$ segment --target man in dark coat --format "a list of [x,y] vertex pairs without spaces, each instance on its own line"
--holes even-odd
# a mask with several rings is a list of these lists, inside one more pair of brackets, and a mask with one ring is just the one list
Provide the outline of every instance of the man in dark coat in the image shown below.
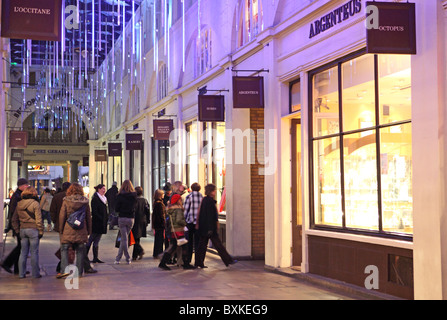
[[110,230],[113,230],[114,226],[117,225],[117,217],[115,209],[116,205],[116,200],[118,193],[117,182],[113,182],[112,187],[105,193],[105,197],[107,198],[109,214],[109,222],[108,220]]
[[52,200],[50,208],[50,213],[51,219],[54,223],[54,227],[53,229],[54,231],[59,232],[59,215],[62,205],[64,197],[65,198],[67,190],[71,186],[71,182],[64,182],[62,186],[62,191],[58,193],[55,194]]
[[19,271],[18,266],[18,261],[20,256],[21,248],[21,242],[20,235],[15,233],[15,232],[12,228],[12,217],[17,206],[17,204],[21,199],[22,191],[26,189],[29,185],[28,180],[24,178],[19,178],[17,185],[17,189],[12,196],[10,200],[8,214],[8,225],[6,229],[5,228],[5,233],[7,233],[11,230],[13,230],[13,234],[17,239],[17,245],[11,252],[5,260],[0,265],[3,269],[9,273],[12,273],[11,268],[14,264],[14,273],[18,274]]

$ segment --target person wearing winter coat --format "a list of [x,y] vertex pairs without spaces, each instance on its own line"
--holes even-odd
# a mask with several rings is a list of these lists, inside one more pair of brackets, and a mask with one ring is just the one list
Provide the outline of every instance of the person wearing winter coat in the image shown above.
[[[184,236],[184,229],[186,225],[184,214],[184,209],[181,200],[181,195],[177,194],[173,194],[171,198],[167,213],[169,217],[169,226],[166,227],[173,229],[171,235],[170,244],[168,248],[164,253],[159,265],[160,269],[169,270],[171,269],[166,265],[172,255],[176,250],[178,246],[177,243],[177,239]],[[188,263],[186,257],[187,253],[187,249],[184,244],[181,248],[181,254],[183,258],[183,269],[194,269],[194,267]]]
[[[70,245],[73,246],[76,253],[76,266],[78,271],[78,275],[81,276],[84,270],[84,263],[86,258],[85,245],[87,243],[89,235],[92,233],[92,218],[88,199],[84,195],[83,187],[77,183],[73,183],[69,188],[63,201],[63,202],[59,217],[59,230],[61,235],[60,239],[61,245],[61,273],[57,274],[57,278],[64,278],[70,274],[65,272],[68,262],[68,250]],[[67,222],[68,217],[81,208],[85,208],[86,212],[83,228],[79,230],[73,229]]]
[[108,215],[108,204],[107,199],[105,196],[106,189],[104,184],[100,184],[94,188],[96,191],[92,197],[91,203],[92,225],[92,232],[87,243],[87,257],[91,246],[93,243],[93,260],[90,262],[97,263],[104,263],[98,258],[99,252],[99,244],[102,235],[107,233]]
[[155,191],[154,198],[152,217],[152,227],[154,231],[154,240],[153,257],[156,258],[163,252],[164,237],[165,229],[166,214],[166,210],[163,199],[164,199],[164,194],[163,190],[159,189]]
[[147,233],[146,229],[150,221],[150,207],[148,202],[143,196],[143,191],[142,187],[136,187],[137,201],[135,211],[135,217],[134,224],[132,228],[132,232],[134,237],[135,243],[132,256],[132,260],[141,260],[145,252],[140,243],[140,239],[143,237],[147,237]]
[[137,195],[131,181],[129,180],[125,180],[122,185],[119,193],[117,196],[116,205],[115,209],[118,214],[118,224],[121,236],[121,239],[119,248],[118,253],[115,259],[115,264],[119,264],[121,259],[124,253],[127,264],[130,264],[131,262],[130,256],[128,252],[128,238],[131,230],[134,223],[135,216],[135,212],[137,201]]
[[217,250],[219,255],[226,266],[238,262],[230,256],[218,237],[218,214],[215,197],[217,188],[214,184],[208,184],[205,188],[205,196],[202,201],[199,210],[197,221],[196,228],[200,237],[198,246],[195,257],[195,267],[206,268],[204,262],[208,243],[210,239],[214,248]]
[[34,187],[29,186],[21,193],[22,200],[18,203],[12,218],[12,226],[15,232],[20,235],[21,241],[21,251],[19,261],[19,278],[26,278],[26,267],[28,254],[31,253],[32,278],[40,278],[39,259],[39,245],[40,239],[43,235],[44,229],[37,191]]

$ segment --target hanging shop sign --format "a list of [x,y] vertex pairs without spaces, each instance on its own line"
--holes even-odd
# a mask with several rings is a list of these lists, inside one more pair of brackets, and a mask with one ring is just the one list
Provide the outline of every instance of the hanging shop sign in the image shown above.
[[108,153],[109,157],[121,157],[122,155],[122,144],[120,143],[108,143]]
[[107,151],[105,150],[95,150],[95,162],[107,162]]
[[173,120],[154,120],[153,123],[154,140],[169,140],[170,135],[173,130],[174,126]]
[[24,160],[24,149],[12,149],[11,152],[11,161],[19,161],[19,162]]
[[322,33],[335,26],[344,22],[362,11],[362,5],[361,0],[351,0],[343,5],[313,22],[310,27],[309,39],[310,39]]
[[142,134],[126,134],[126,150],[142,150],[143,139]]
[[26,148],[27,146],[28,137],[28,133],[25,131],[10,131],[9,140],[9,147],[12,148]]
[[83,157],[82,160],[82,166],[85,167],[89,167],[89,157]]
[[62,11],[62,0],[2,0],[2,7],[1,36],[6,38],[39,40],[44,41],[61,41]]
[[375,2],[371,1],[367,3],[367,53],[382,54],[417,54],[416,43],[416,26],[415,3]]
[[225,122],[225,97],[222,95],[198,95],[198,109],[199,121],[204,122]]
[[237,77],[233,77],[233,108],[264,108],[264,77]]

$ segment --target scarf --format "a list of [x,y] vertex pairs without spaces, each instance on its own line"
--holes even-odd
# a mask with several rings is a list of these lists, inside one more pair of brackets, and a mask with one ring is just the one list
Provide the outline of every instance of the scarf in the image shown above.
[[97,192],[98,193],[96,193],[99,198],[100,198],[103,203],[107,205],[107,198],[103,195],[102,195]]

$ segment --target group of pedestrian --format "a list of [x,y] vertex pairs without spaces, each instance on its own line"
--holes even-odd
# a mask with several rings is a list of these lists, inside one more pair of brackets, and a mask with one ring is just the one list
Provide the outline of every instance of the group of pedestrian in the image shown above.
[[[118,251],[114,263],[119,264],[123,256],[127,264],[142,259],[145,252],[140,242],[142,237],[147,237],[147,227],[151,220],[149,203],[143,196],[143,190],[140,186],[135,188],[130,180],[125,180],[119,190],[115,181],[108,191],[103,183],[96,186],[91,201],[84,195],[84,190],[81,184],[65,182],[60,191],[50,198],[47,193],[39,200],[37,190],[29,184],[26,179],[22,178],[18,180],[16,191],[11,195],[6,232],[12,231],[17,240],[17,245],[0,265],[6,271],[17,274],[22,278],[26,277],[27,256],[31,255],[31,273],[33,278],[40,278],[39,259],[39,244],[44,232],[44,219],[48,219],[48,226],[54,225],[52,230],[60,234],[60,248],[55,254],[60,260],[57,269],[57,278],[66,278],[69,274],[67,267],[75,262],[79,277],[84,273],[97,273],[90,263],[104,263],[99,257],[99,246],[102,235],[116,223],[119,228],[118,236],[119,240]],[[205,186],[205,197],[200,193],[201,187],[198,183],[194,183],[189,194],[182,182],[178,181],[155,191],[152,215],[154,242],[153,258],[161,258],[159,267],[169,271],[168,264],[174,262],[185,269],[206,268],[204,262],[209,239],[226,266],[237,262],[228,253],[218,237],[218,215],[215,198],[217,188],[211,184]],[[134,246],[131,258],[129,252],[129,238]],[[93,253],[93,260],[88,257],[91,248]],[[194,251],[195,255],[194,267],[191,263]]]
[[[186,188],[182,182],[178,181],[171,185],[165,185],[163,189],[156,190],[154,194],[153,213],[152,217],[154,233],[154,249],[153,253],[154,257],[162,256],[159,264],[159,268],[170,271],[169,262],[174,254],[176,254],[177,264],[185,269],[203,268],[207,267],[204,263],[209,239],[217,251],[223,262],[227,266],[238,262],[230,256],[220,240],[218,234],[218,212],[215,199],[217,189],[214,184],[208,184],[205,188],[205,197],[200,193],[201,187],[198,183],[191,184],[191,192],[187,195]],[[163,233],[168,241],[165,245],[167,248],[163,252]],[[191,264],[193,252],[195,252],[195,261],[194,266]],[[181,241],[184,239],[188,241]]]

